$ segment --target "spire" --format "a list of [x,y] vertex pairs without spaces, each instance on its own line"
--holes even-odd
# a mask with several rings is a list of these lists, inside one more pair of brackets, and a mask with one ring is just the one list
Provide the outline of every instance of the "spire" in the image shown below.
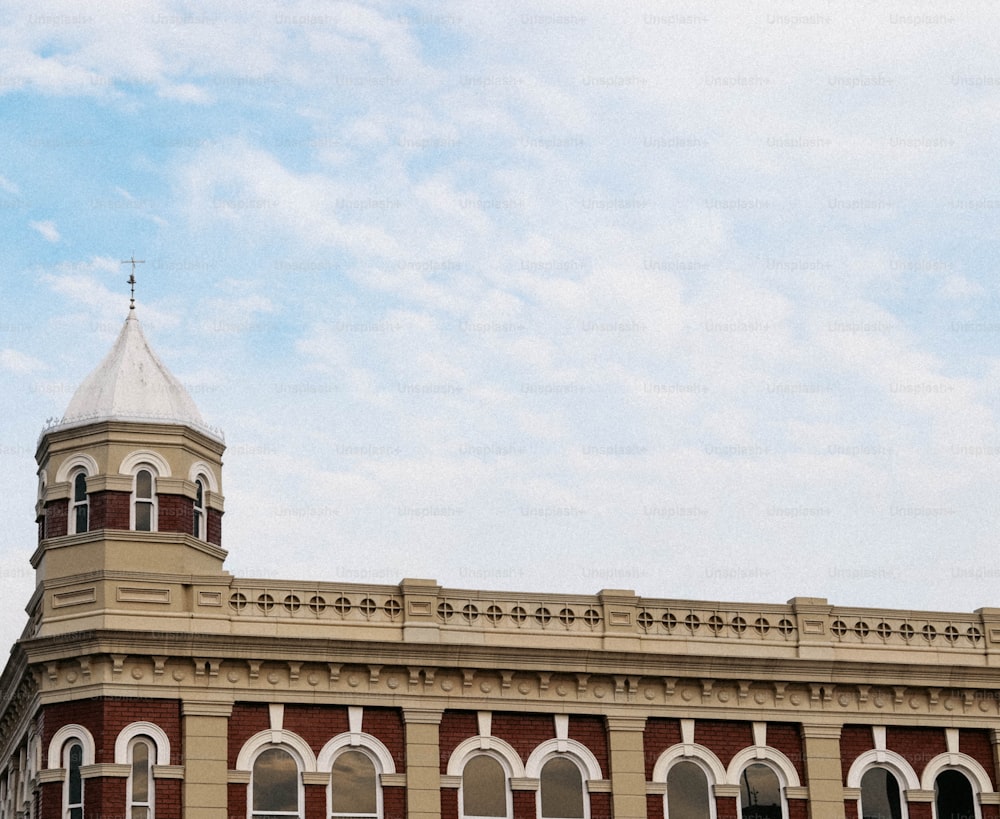
[[187,425],[221,442],[222,434],[206,425],[197,407],[185,388],[156,355],[145,338],[132,303],[123,328],[108,355],[87,377],[76,390],[62,419],[48,431],[109,420],[161,423]]
[[133,253],[129,260],[123,260],[120,264],[131,264],[132,270],[129,278],[127,281],[131,288],[130,311],[134,311],[135,307],[135,286],[136,282],[135,275],[135,265],[145,263],[145,260],[134,260],[134,255]]

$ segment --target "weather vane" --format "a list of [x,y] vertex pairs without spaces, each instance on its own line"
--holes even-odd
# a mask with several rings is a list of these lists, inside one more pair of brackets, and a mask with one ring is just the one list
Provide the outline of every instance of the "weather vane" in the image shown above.
[[145,263],[145,260],[134,260],[134,253],[129,260],[123,260],[121,264],[131,264],[132,268],[130,277],[127,281],[131,288],[130,310],[135,310],[135,286],[136,282],[135,275],[135,265],[138,264]]

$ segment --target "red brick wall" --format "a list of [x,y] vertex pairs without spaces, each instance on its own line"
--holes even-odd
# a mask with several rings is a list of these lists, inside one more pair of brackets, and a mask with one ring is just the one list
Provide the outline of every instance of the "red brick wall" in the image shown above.
[[[604,716],[571,715],[569,719],[568,736],[584,745],[594,754],[606,779],[610,776],[610,764],[607,731]],[[595,815],[591,819],[598,819]]]
[[327,809],[327,789],[325,785],[309,785],[304,787],[305,817],[325,817]]
[[874,748],[874,745],[871,728],[867,726],[855,725],[848,725],[843,727],[840,739],[840,750],[843,781],[846,787],[847,778],[851,765],[861,754]]
[[193,530],[193,500],[184,496],[167,494],[158,494],[157,530],[161,532],[173,532],[185,534],[191,534]]
[[95,763],[114,763],[114,743],[122,729],[133,722],[146,721],[156,724],[166,733],[171,744],[171,764],[181,764],[180,702],[173,700],[165,700],[118,698],[112,699],[94,698],[44,706],[43,736],[43,750],[46,755],[48,746],[56,731],[65,725],[78,724],[88,729],[95,738]]
[[808,801],[803,799],[796,799],[792,800],[788,800],[788,807],[789,819],[809,819],[808,812]]
[[106,529],[128,530],[130,526],[130,493],[122,492],[105,491],[90,493],[90,530]]
[[717,819],[738,819],[737,798],[716,797],[717,813]]
[[982,819],[998,819],[1000,816],[1000,806],[994,805],[981,805]]
[[664,796],[660,795],[647,794],[646,800],[647,804],[646,810],[648,819],[664,819],[665,815]]
[[[662,753],[669,748],[681,742],[680,720],[674,719],[651,718],[646,723],[644,734],[645,773],[647,781],[651,781],[655,763]],[[662,804],[660,809],[662,814]]]
[[750,722],[742,721],[726,721],[698,720],[695,724],[695,742],[708,748],[716,754],[723,766],[727,767],[737,752],[753,745],[752,727]]
[[441,788],[440,792],[441,804],[441,819],[458,819],[459,815],[459,790],[455,788]]
[[397,709],[379,708],[364,708],[362,727],[363,731],[379,739],[387,748],[392,756],[397,772],[403,772],[405,768],[405,727],[401,712]]
[[45,505],[45,538],[51,538],[65,536],[68,532],[68,514],[69,504],[68,499],[53,500]]
[[[236,761],[240,751],[247,740],[255,734],[270,727],[269,711],[267,704],[235,703],[229,720],[228,731],[228,766],[231,770],[236,768]],[[230,809],[230,815],[243,815],[234,813]]]
[[993,783],[995,778],[993,752],[988,731],[984,729],[961,729],[959,737],[959,751],[972,757],[985,769]]
[[44,783],[40,787],[38,814],[39,819],[62,819],[62,789],[63,787],[61,783]]
[[182,813],[182,781],[174,779],[162,779],[155,782],[155,812],[158,819],[181,819]]
[[222,517],[223,513],[213,509],[207,509],[207,541],[218,546],[222,546]]
[[[509,743],[517,752],[525,763],[529,755],[540,743],[555,737],[554,719],[551,715],[493,712],[491,734]],[[570,724],[570,736],[573,737],[573,721],[571,717]],[[474,721],[471,736],[475,736],[477,731]]]
[[384,819],[406,819],[406,789],[402,787],[387,787],[383,789],[383,799]]
[[908,803],[908,811],[909,819],[932,819],[932,807],[931,803],[912,803]]
[[[454,711],[448,710],[443,714],[439,729],[440,770],[442,774],[446,773],[448,761],[455,748],[467,738],[478,735],[478,726],[475,712],[465,711]],[[497,734],[494,726],[493,733]]]
[[860,819],[858,809],[858,804],[857,800],[845,800],[845,819]]
[[612,795],[609,793],[593,793],[589,795],[590,799],[591,819],[613,819],[612,802]]
[[918,778],[922,776],[925,767],[930,760],[947,750],[945,732],[942,728],[898,727],[887,727],[886,740],[887,749],[898,753],[908,761],[914,770]]
[[514,819],[535,819],[537,810],[537,794],[532,791],[515,791],[513,794],[513,811]]
[[[228,816],[232,819],[243,819],[247,814],[247,806],[248,786],[245,784],[238,784],[232,783],[228,785]],[[325,815],[325,808],[321,815]]]
[[[283,727],[287,730],[299,735],[308,743],[314,754],[318,754],[325,744],[332,738],[349,730],[348,712],[346,706],[324,706],[288,704],[284,710]],[[269,727],[269,721],[264,727]],[[265,707],[265,717],[267,712]]]
[[801,782],[806,783],[806,774],[804,762],[804,752],[800,729],[798,725],[787,723],[769,723],[767,727],[767,745],[785,754],[793,764]]

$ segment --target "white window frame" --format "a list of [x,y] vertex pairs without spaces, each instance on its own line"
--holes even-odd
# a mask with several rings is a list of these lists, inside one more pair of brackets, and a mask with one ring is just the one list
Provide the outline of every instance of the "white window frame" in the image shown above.
[[751,759],[741,766],[737,777],[734,782],[739,788],[737,799],[737,815],[742,816],[745,808],[750,806],[743,804],[743,782],[742,777],[745,770],[754,765],[761,765],[767,768],[775,775],[778,785],[778,792],[782,819],[789,819],[789,810],[786,792],[788,781],[783,770],[770,759],[762,758],[760,759]]
[[[130,530],[136,531],[137,506],[139,502],[150,504],[150,532],[158,532],[158,507],[157,490],[158,472],[152,464],[144,462],[136,465],[132,474],[133,481],[130,508]],[[151,498],[139,498],[137,493],[138,489],[138,476],[141,471],[145,471],[151,474]]]
[[[329,762],[330,768],[328,774],[326,792],[327,814],[332,819],[352,819],[356,817],[363,819],[381,819],[384,815],[383,790],[381,783],[381,776],[383,772],[379,757],[363,744],[342,747],[330,756]],[[372,764],[375,772],[376,814],[335,813],[332,811],[333,791],[333,767],[340,756],[348,752],[358,752],[365,756]]]
[[[538,765],[539,785],[536,795],[536,818],[541,819],[590,819],[591,815],[590,794],[587,786],[588,776],[587,766],[574,753],[566,751],[553,751],[542,757]],[[574,764],[580,773],[583,813],[582,817],[546,817],[542,812],[542,797],[543,789],[542,774],[546,765],[555,759],[564,759]]]
[[[717,807],[714,789],[714,785],[719,784],[716,777],[719,770],[698,756],[694,755],[679,755],[672,759],[662,773],[664,785],[668,783],[670,771],[681,762],[688,762],[693,764],[701,770],[705,776],[710,819],[717,819]],[[669,806],[669,785],[663,799],[664,819],[670,819]]]
[[[135,736],[129,741],[127,751],[127,758],[130,770],[126,786],[126,819],[131,819],[134,807],[143,807],[147,808],[149,819],[155,819],[155,779],[153,773],[153,769],[157,756],[157,747],[154,739],[141,733]],[[145,802],[135,802],[133,798],[134,770],[134,762],[133,753],[136,745],[141,743],[147,747],[147,798]]]
[[[89,475],[85,468],[81,467],[74,470],[70,477],[70,491],[69,518],[67,532],[70,534],[78,534],[83,533],[78,529],[77,522],[77,510],[81,507],[85,508],[87,513],[87,528],[82,531],[85,532],[90,531],[90,504],[89,493],[87,489],[86,482]],[[76,495],[76,482],[81,475],[84,480],[84,497],[82,501],[77,500]]]
[[511,784],[512,774],[509,762],[506,756],[493,750],[478,750],[466,755],[462,761],[462,781],[458,793],[458,814],[461,819],[499,819],[495,817],[484,817],[474,814],[466,814],[464,810],[465,778],[464,771],[466,766],[475,759],[481,757],[487,757],[498,762],[504,774],[505,806],[505,811],[504,819],[513,819],[513,792]]
[[79,737],[71,736],[65,740],[62,750],[62,767],[65,771],[65,776],[63,790],[63,811],[62,816],[66,819],[70,819],[73,810],[79,809],[81,817],[85,817],[85,804],[86,796],[85,781],[80,771],[77,772],[80,777],[80,802],[70,802],[70,793],[72,773],[70,754],[73,747],[79,745],[81,749],[81,760],[78,768],[82,769],[86,763],[86,745]]
[[[305,812],[304,784],[302,775],[304,768],[302,759],[292,746],[284,743],[268,743],[259,747],[255,750],[249,763],[250,777],[247,792],[247,819],[253,819],[258,816],[274,816],[289,817],[289,819],[304,819]],[[268,751],[276,749],[288,754],[296,765],[297,811],[271,811],[255,813],[254,808],[254,767],[259,756]]]
[[[196,492],[193,508],[193,530],[193,536],[200,540],[207,540],[207,506],[206,501],[208,489],[208,483],[207,479],[204,475],[200,474],[195,478]],[[199,506],[199,495],[200,493],[201,501]]]

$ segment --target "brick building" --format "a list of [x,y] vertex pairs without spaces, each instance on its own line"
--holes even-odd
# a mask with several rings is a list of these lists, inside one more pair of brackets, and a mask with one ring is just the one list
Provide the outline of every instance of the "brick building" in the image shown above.
[[489,817],[564,819],[862,819],[1000,819],[1000,610],[948,613],[842,608],[812,597],[777,605],[646,599],[624,589],[570,596],[447,589],[428,579],[404,579],[398,586],[237,578],[224,570],[222,435],[205,425],[194,403],[149,347],[133,310],[108,357],[79,387],[61,421],[43,430],[39,443],[38,545],[30,559],[38,577],[26,627],[0,679],[0,819],[74,819],[127,816],[131,819],[306,819],[482,819]]

